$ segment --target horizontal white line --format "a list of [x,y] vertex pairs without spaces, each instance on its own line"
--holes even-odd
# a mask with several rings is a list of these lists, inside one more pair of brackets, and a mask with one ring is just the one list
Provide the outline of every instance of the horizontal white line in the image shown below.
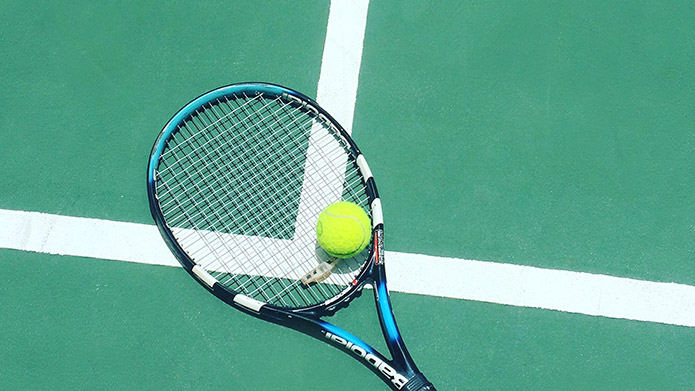
[[540,308],[582,314],[695,327],[695,286],[673,283],[654,282],[596,274],[506,264],[401,253],[386,253],[392,257],[386,260],[390,288],[397,291],[503,304],[516,306]]
[[0,248],[6,248],[45,253],[86,257],[170,266],[178,266],[179,264],[170,252],[160,235],[156,226],[150,225],[86,218],[72,217],[32,212],[5,210],[0,209]]
[[[601,275],[506,264],[393,252],[386,252],[386,259],[389,283],[392,291],[555,310],[582,314],[695,327],[695,287],[682,284],[645,281]],[[170,266],[178,266],[155,226],[149,225],[0,209],[0,248]]]

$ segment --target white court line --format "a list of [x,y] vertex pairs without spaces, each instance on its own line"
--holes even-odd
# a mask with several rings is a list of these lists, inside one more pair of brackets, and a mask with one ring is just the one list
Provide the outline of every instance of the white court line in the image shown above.
[[342,125],[349,135],[352,131],[353,119],[363,47],[369,0],[341,0],[331,2],[325,42],[320,74],[318,84],[316,101]]
[[[600,275],[505,264],[392,252],[386,252],[386,258],[389,284],[392,291],[538,308],[591,315],[695,327],[695,287],[681,284],[644,281]],[[164,243],[155,226],[149,225],[0,209],[0,248],[169,266],[179,266]],[[317,97],[317,101],[337,118],[347,131],[351,133],[368,4],[368,0],[354,1],[332,1]]]
[[[654,282],[601,275],[506,264],[393,252],[386,252],[387,274],[391,291],[546,309],[590,315],[695,327],[695,286],[673,283]],[[170,266],[179,266],[164,243],[156,227],[150,225],[0,209],[0,248]]]
[[169,250],[162,238],[156,226],[96,219],[64,216],[33,212],[26,212],[0,209],[0,248],[13,249],[43,253],[76,256],[170,266],[180,266]]
[[[331,1],[321,68],[317,91],[317,102],[343,126],[347,133],[351,134],[368,8],[369,0],[358,0],[346,1]],[[315,221],[313,217],[330,204],[341,199],[347,159],[346,154],[337,154],[330,160],[321,152],[340,148],[336,140],[329,137],[322,137],[321,125],[315,123],[312,130],[307,151],[302,188],[295,226],[295,239],[311,238],[315,229]]]

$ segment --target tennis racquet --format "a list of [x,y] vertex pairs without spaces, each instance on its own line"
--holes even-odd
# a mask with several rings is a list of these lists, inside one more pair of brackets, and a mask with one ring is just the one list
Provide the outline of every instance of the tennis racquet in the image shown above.
[[[151,213],[165,241],[184,269],[204,287],[227,304],[255,317],[297,330],[343,350],[373,371],[393,390],[436,390],[417,368],[406,348],[395,321],[387,289],[384,264],[382,208],[375,182],[366,160],[345,130],[323,109],[309,97],[282,86],[262,83],[245,83],[225,86],[206,93],[190,102],[170,119],[155,142],[148,165],[147,184]],[[315,228],[319,213],[327,206],[342,199],[356,203],[369,214],[372,224],[370,244],[358,255],[348,259],[332,259],[317,244]],[[388,359],[356,336],[322,319],[347,306],[368,283],[373,289],[379,320],[392,359]]]

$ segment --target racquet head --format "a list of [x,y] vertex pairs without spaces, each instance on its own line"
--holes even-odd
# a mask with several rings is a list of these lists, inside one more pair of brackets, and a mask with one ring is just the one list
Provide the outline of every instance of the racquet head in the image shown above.
[[[364,157],[344,129],[313,100],[295,91],[276,85],[261,83],[246,83],[226,86],[206,93],[190,102],[171,118],[163,129],[154,145],[148,167],[148,189],[151,211],[163,236],[181,264],[205,286],[230,304],[239,303],[238,297],[251,298],[245,301],[300,311],[329,314],[348,302],[371,277],[371,261],[379,256],[382,227],[381,208],[373,178]],[[341,200],[354,202],[367,212],[373,222],[370,243],[359,255],[338,261],[332,259],[316,244],[315,227],[320,212],[328,205]]]

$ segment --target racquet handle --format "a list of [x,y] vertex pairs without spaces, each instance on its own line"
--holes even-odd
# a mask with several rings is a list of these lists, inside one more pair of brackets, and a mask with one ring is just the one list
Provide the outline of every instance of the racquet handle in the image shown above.
[[414,391],[436,391],[435,387],[432,384],[428,384],[416,389],[411,389]]
[[406,385],[404,389],[407,391],[436,391],[435,387],[426,379],[424,375],[418,374],[410,379]]

